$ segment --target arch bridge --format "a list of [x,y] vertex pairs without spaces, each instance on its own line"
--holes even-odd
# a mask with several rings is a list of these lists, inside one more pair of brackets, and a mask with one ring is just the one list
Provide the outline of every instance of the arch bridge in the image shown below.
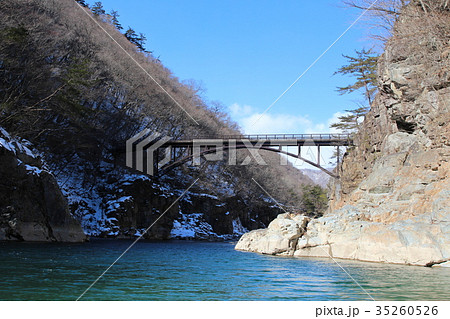
[[[221,154],[223,159],[223,152],[229,152],[228,164],[232,165],[236,165],[236,150],[243,149],[247,149],[254,159],[258,162],[258,150],[274,152],[299,159],[319,169],[334,178],[339,178],[339,176],[323,167],[320,161],[321,152],[321,147],[337,147],[337,165],[339,168],[340,147],[350,146],[353,142],[351,134],[259,134],[257,135],[232,135],[228,136],[174,140],[167,138],[164,142],[160,142],[158,147],[154,148],[155,154],[155,158],[159,158],[159,151],[165,148],[165,156],[163,160],[158,163],[153,163],[155,175],[161,175],[174,168],[190,161],[195,165],[200,165],[201,159],[212,160],[219,160]],[[303,147],[317,147],[317,157],[316,161],[309,160],[301,156]],[[290,152],[283,147],[296,147],[296,153]]]

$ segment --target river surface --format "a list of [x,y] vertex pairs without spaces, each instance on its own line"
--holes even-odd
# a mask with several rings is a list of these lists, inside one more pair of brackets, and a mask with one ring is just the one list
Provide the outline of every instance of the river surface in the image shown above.
[[[375,300],[450,300],[450,273],[448,269],[370,263],[338,260],[339,264],[349,273],[347,274],[333,260],[282,257],[278,257],[235,251],[232,243],[217,243],[184,241],[152,242],[140,241],[130,250],[85,294],[81,300],[370,300],[369,296],[349,277],[352,276]],[[132,242],[124,240],[102,240],[96,239],[88,243],[78,244],[20,243],[0,242],[0,300],[76,300],[90,285]]]

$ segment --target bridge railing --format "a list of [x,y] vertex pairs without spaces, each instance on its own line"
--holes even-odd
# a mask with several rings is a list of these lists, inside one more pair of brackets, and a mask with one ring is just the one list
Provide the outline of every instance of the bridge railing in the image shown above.
[[312,140],[340,140],[344,141],[353,139],[351,134],[253,134],[249,135],[232,135],[217,137],[223,139],[242,139],[257,140],[289,139]]

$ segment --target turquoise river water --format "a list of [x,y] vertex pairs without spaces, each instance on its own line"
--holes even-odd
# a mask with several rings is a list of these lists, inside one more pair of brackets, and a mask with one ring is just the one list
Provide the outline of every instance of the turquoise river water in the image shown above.
[[[80,300],[370,300],[369,296],[332,260],[282,257],[276,257],[236,251],[232,243],[218,243],[183,241],[153,242],[140,241],[102,278]],[[125,240],[103,240],[95,239],[86,244],[22,243],[0,242],[0,300],[75,300],[132,242]],[[450,282],[449,269],[430,268],[337,260],[340,264],[375,300],[450,300]]]

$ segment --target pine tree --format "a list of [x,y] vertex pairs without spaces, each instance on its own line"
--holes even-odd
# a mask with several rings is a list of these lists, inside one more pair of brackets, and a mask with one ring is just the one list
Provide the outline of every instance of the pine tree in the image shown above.
[[124,34],[125,36],[131,43],[136,44],[135,42],[137,38],[137,33],[130,27],[128,27],[128,28]]
[[91,10],[95,16],[105,15],[106,13],[106,12],[103,7],[102,2],[98,1],[99,2],[95,2],[93,8],[92,6]]
[[[378,55],[377,57],[372,50],[364,50],[358,51],[356,49],[356,57],[342,55],[348,60],[349,64],[341,67],[333,74],[353,75],[357,80],[352,84],[342,87],[338,87],[337,90],[340,94],[346,94],[358,91],[363,91],[364,98],[368,105],[369,106],[360,105],[355,109],[349,109],[345,110],[346,114],[338,117],[338,122],[330,125],[330,128],[335,128],[345,133],[354,133],[358,131],[361,123],[361,120],[369,110],[376,92],[377,86],[377,80],[376,76]],[[336,148],[332,158],[336,158],[338,163],[342,161],[343,152],[339,153]]]
[[75,1],[81,5],[81,6],[89,8],[87,7],[89,7],[87,3],[86,4],[85,0],[77,0]]
[[302,199],[303,207],[306,213],[310,215],[321,216],[326,208],[328,203],[328,199],[326,193],[324,189],[317,185],[304,185],[302,188]]
[[369,109],[368,107],[360,106],[359,108],[350,110],[344,110],[347,114],[338,117],[339,121],[338,123],[334,123],[330,125],[331,128],[335,128],[340,130],[344,132],[345,133],[351,133],[357,131],[359,128],[360,123],[360,119],[367,113]]
[[367,100],[369,105],[371,104],[377,87],[376,78],[377,64],[378,56],[376,56],[372,50],[366,50],[364,49],[360,51],[355,50],[357,57],[342,55],[348,60],[349,64],[341,67],[341,68],[333,74],[351,75],[356,77],[356,82],[344,87],[338,87],[338,92],[341,94],[351,93],[358,90],[363,90],[365,99]]
[[112,10],[111,11],[110,15],[111,17],[111,22],[115,27],[118,30],[122,30],[123,28],[118,19],[119,16],[118,11]]
[[142,33],[139,34],[139,35],[130,27],[128,27],[128,28],[124,35],[129,41],[137,46],[139,50],[146,52],[144,45],[145,45],[145,41],[147,40],[144,34]]
[[346,133],[351,133],[357,131],[359,128],[360,120],[368,111],[375,95],[377,87],[377,81],[376,76],[378,55],[377,57],[372,50],[364,50],[358,51],[356,49],[356,57],[354,57],[343,55],[348,60],[349,64],[341,67],[340,69],[333,74],[338,74],[351,75],[357,78],[354,83],[344,87],[338,87],[337,90],[340,94],[348,94],[359,90],[363,91],[363,95],[368,106],[360,106],[355,109],[344,110],[348,114],[338,117],[339,121],[340,122],[334,123],[329,127],[339,129]]
[[146,36],[142,33],[139,33],[139,35],[138,40],[137,38],[138,43],[137,45],[139,49],[145,52],[146,51],[145,48],[145,43],[147,40]]

